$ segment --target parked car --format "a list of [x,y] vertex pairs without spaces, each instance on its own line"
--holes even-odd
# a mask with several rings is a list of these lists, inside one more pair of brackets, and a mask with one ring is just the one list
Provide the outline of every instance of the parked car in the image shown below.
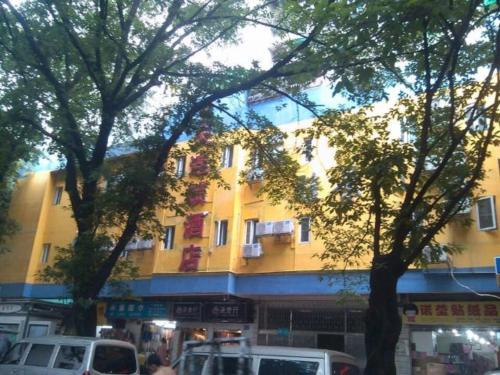
[[110,374],[120,374],[139,375],[139,368],[136,349],[132,344],[118,340],[65,336],[48,336],[36,338],[28,338],[21,340],[14,345],[0,361],[0,375],[87,375]]
[[[287,347],[263,346],[252,346],[243,351],[239,345],[223,345],[214,350],[213,346],[206,345],[191,349],[177,368],[177,375],[289,375],[360,375],[361,371],[356,364],[355,358],[345,353],[330,350]],[[213,356],[210,364],[209,359],[211,352]]]

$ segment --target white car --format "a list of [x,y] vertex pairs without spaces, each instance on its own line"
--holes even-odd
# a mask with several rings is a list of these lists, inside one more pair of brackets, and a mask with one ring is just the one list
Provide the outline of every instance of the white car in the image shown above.
[[[361,371],[356,364],[355,358],[345,353],[335,351],[319,349],[287,347],[263,346],[250,346],[247,352],[242,351],[240,346],[235,345],[230,346],[221,346],[219,351],[213,357],[211,372],[208,359],[212,348],[207,346],[196,347],[186,356],[182,365],[177,368],[177,375],[216,375],[220,374],[229,375],[243,374],[248,375],[360,375]],[[244,362],[244,366],[240,365]]]
[[28,338],[21,340],[14,345],[0,361],[0,375],[79,375],[118,374],[140,375],[136,348],[131,344],[123,341],[94,338],[63,336],[48,336],[36,338]]

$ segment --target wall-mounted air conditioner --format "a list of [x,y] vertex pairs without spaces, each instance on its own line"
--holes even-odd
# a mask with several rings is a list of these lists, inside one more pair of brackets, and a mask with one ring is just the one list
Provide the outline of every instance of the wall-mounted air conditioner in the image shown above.
[[439,252],[437,259],[432,260],[431,253],[431,247],[429,246],[425,246],[422,252],[425,259],[430,263],[438,263],[447,262],[448,258],[448,254],[445,252],[443,247],[440,247]]
[[274,222],[273,229],[273,235],[275,235],[292,234],[294,229],[293,221],[291,220],[283,220],[285,221],[280,221]]
[[135,250],[140,250],[151,249],[153,246],[153,240],[151,239],[140,239],[134,238],[126,245],[124,250],[126,251]]
[[262,247],[260,243],[256,243],[254,244],[247,244],[243,245],[243,258],[257,258],[262,256],[263,254]]
[[262,180],[263,178],[264,171],[260,168],[253,168],[255,169],[250,170],[247,175],[247,182],[251,183],[254,182],[258,182]]
[[260,222],[256,223],[256,236],[260,237],[261,236],[268,236],[273,234],[273,222]]

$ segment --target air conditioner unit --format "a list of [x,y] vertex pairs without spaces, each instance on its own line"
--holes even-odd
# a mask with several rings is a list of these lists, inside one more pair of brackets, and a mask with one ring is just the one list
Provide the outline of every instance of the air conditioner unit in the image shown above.
[[440,247],[439,252],[439,254],[437,260],[432,260],[431,253],[431,247],[429,246],[425,246],[423,250],[423,255],[426,260],[430,263],[438,263],[447,262],[448,258],[448,254],[444,251],[443,247]]
[[129,241],[125,247],[124,251],[136,250],[137,248],[137,244],[138,240],[137,239],[133,239]]
[[139,239],[137,242],[136,250],[137,249],[151,249],[153,245],[153,240],[151,239]]
[[255,168],[251,170],[250,170],[247,175],[247,181],[250,182],[257,182],[262,180],[263,178],[263,170],[260,168]]
[[260,243],[256,243],[254,244],[247,244],[243,245],[243,258],[257,258],[262,256],[263,254],[262,247]]
[[460,203],[461,207],[459,211],[457,211],[456,215],[466,215],[470,214],[472,205],[472,202],[470,198],[466,198]]
[[276,235],[288,234],[292,234],[294,229],[293,221],[291,220],[283,220],[285,221],[280,221],[274,222],[273,229],[273,234]]
[[256,236],[260,237],[261,236],[268,236],[273,234],[273,222],[260,222],[256,223]]

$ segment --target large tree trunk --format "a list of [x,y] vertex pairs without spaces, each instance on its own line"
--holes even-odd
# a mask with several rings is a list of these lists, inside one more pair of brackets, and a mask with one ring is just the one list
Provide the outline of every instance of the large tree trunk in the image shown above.
[[95,337],[96,333],[97,315],[95,299],[88,299],[78,298],[74,300],[72,308],[73,318],[73,322],[76,333],[78,336]]
[[397,282],[402,273],[402,265],[400,260],[391,255],[382,255],[374,259],[370,275],[370,286],[369,305],[366,317],[365,346],[367,358],[367,363],[365,371],[365,375],[396,375],[395,356],[395,352],[402,326],[402,322],[398,310],[397,291],[396,293]]

